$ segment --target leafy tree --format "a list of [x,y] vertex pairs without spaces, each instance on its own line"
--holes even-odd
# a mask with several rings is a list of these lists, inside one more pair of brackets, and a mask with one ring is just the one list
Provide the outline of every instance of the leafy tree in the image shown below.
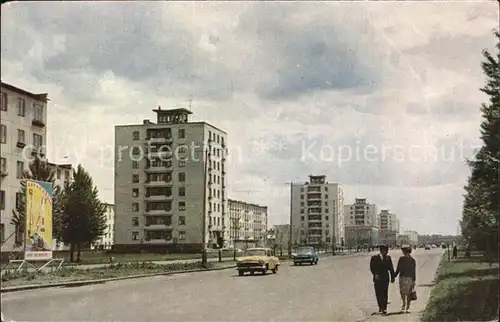
[[497,53],[496,57],[487,51],[482,52],[485,60],[480,64],[486,77],[486,84],[480,90],[489,96],[489,103],[482,103],[481,110],[483,119],[481,125],[481,138],[484,144],[473,160],[469,160],[468,164],[471,169],[471,174],[465,189],[461,226],[463,236],[480,250],[484,250],[488,256],[494,253],[498,253],[498,244],[500,204],[500,88],[500,34],[497,30],[494,34],[497,39]]
[[73,181],[66,186],[62,195],[61,210],[60,229],[62,241],[70,244],[70,261],[74,261],[74,252],[77,251],[77,261],[80,261],[81,247],[84,244],[91,244],[98,240],[106,230],[107,226],[105,214],[106,210],[105,204],[100,201],[98,197],[98,189],[94,186],[92,178],[86,170],[80,164],[76,170],[73,170]]
[[15,241],[18,247],[24,240],[25,227],[26,209],[26,180],[36,180],[45,182],[49,182],[53,184],[53,217],[53,230],[57,236],[57,231],[58,214],[57,210],[59,206],[59,197],[61,192],[61,188],[55,184],[55,170],[49,163],[37,156],[29,165],[28,169],[24,171],[23,176],[21,180],[20,197],[16,202],[15,210],[14,208],[12,211],[11,223],[15,228],[16,233],[23,239]]

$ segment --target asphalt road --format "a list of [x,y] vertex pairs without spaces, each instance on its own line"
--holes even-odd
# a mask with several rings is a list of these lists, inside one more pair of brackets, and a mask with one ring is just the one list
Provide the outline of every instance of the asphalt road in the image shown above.
[[[368,269],[369,254],[323,258],[317,266],[291,266],[289,262],[284,263],[277,274],[238,277],[234,269],[199,273],[193,273],[114,282],[104,284],[71,288],[58,288],[6,293],[2,294],[2,311],[6,317],[15,321],[269,321],[364,321],[372,319],[371,315],[376,309],[372,280]],[[418,250],[414,254],[418,264],[418,283],[425,283],[429,276],[433,276],[442,253],[442,249],[428,251]],[[393,261],[397,260],[400,251],[393,251]]]

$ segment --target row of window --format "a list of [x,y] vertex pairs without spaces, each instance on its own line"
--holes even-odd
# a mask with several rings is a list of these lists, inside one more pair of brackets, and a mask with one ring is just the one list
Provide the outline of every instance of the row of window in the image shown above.
[[[43,105],[37,103],[33,103],[33,120],[43,122]],[[17,115],[21,117],[25,117],[26,115],[26,102],[24,98],[17,97]],[[1,92],[1,102],[0,109],[3,111],[7,112],[8,110],[8,102],[9,98],[7,94],[3,92]]]
[[[35,133],[33,133],[32,139],[32,143],[35,148],[39,148],[43,146],[43,136]],[[27,144],[26,139],[26,131],[18,128],[17,133],[17,141],[15,142],[25,145]],[[7,140],[7,126],[5,125],[1,125],[0,128],[0,143],[1,143],[5,144]]]
[[[173,236],[172,231],[168,230],[160,230],[156,231],[145,231],[144,238],[139,238],[141,237],[138,231],[132,231],[131,233],[131,237],[133,241],[143,241],[143,239],[147,241],[152,240],[165,240],[169,241],[173,239]],[[186,232],[184,231],[178,231],[177,233],[178,235],[177,240],[185,240],[186,236]]]
[[[20,161],[17,161],[16,166],[16,177],[17,179],[21,179],[23,178],[24,170],[24,162]],[[8,171],[7,159],[2,157],[1,159],[0,157],[0,169],[3,173],[7,173]],[[56,173],[56,178],[61,180],[62,176],[62,170],[59,168],[57,168]],[[65,169],[64,172],[65,179],[68,180],[70,176],[70,170]]]
[[[146,228],[147,226],[156,225],[164,225],[171,226],[172,224],[172,216],[149,216],[151,217],[146,217],[145,224]],[[179,216],[178,221],[178,225],[182,226],[186,225],[186,216]],[[139,226],[139,217],[132,217],[132,226]]]
[[[321,220],[321,215],[318,215],[317,217],[309,216],[309,219],[311,219],[311,217],[315,218],[312,220]],[[324,220],[327,221],[329,220],[329,216],[325,216]],[[301,221],[305,221],[305,216],[301,216]]]

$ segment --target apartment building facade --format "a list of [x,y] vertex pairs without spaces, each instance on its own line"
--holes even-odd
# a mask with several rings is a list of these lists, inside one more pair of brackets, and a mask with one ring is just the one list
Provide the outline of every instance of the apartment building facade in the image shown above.
[[[70,182],[73,177],[73,168],[71,164],[57,164],[48,162],[48,165],[53,169],[55,178],[54,186],[59,186],[61,190],[64,189],[66,183]],[[70,245],[54,239],[52,244],[54,251],[65,251],[70,249]]]
[[118,250],[145,249],[167,250],[180,248],[185,249],[200,249],[205,244],[223,246],[225,238],[227,192],[226,187],[227,181],[226,174],[227,136],[225,132],[205,122],[190,122],[189,118],[192,112],[184,108],[163,110],[159,107],[153,111],[158,115],[156,124],[146,119],[143,124],[115,126],[115,217],[114,248]]
[[395,214],[389,212],[389,210],[381,210],[381,211],[378,217],[379,233],[380,244],[385,244],[391,247],[398,245],[400,227],[399,220]]
[[114,204],[105,203],[106,211],[105,215],[107,228],[99,240],[94,243],[91,247],[91,249],[106,250],[111,250],[113,246],[114,240],[115,213],[115,208]]
[[354,203],[344,207],[345,223],[346,221],[345,230],[345,236],[346,244],[349,248],[366,247],[370,247],[378,244],[379,234],[377,216],[378,211],[376,205],[368,203],[366,199],[360,198],[356,198]]
[[317,245],[322,244],[335,245],[339,247],[344,244],[345,231],[344,228],[344,194],[342,186],[338,183],[328,183],[325,175],[310,175],[308,183],[291,183],[291,244],[296,245],[304,244]]
[[15,209],[19,190],[22,176],[35,154],[44,155],[47,135],[47,107],[48,97],[47,93],[36,94],[1,81],[0,130],[0,178],[1,182],[0,199],[0,207],[1,217],[0,231],[2,243],[1,251],[12,251],[22,243],[22,235],[15,232],[19,229],[11,224],[12,210]]
[[268,210],[267,206],[263,206],[236,200],[228,199],[227,205],[228,213],[228,239],[225,247],[244,249],[254,247],[262,247],[266,246],[267,240],[267,234]]

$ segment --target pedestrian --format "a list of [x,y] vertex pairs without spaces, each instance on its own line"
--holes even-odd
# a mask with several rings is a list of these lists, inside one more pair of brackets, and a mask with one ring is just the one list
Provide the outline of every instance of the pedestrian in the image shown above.
[[412,294],[415,290],[416,274],[416,263],[415,259],[411,255],[412,250],[410,245],[402,247],[403,256],[400,257],[398,261],[397,268],[395,273],[395,277],[399,276],[399,285],[400,293],[402,301],[401,312],[409,313],[410,304],[413,298]]
[[379,246],[380,253],[371,257],[370,264],[370,270],[373,276],[373,280],[375,292],[376,297],[379,309],[379,313],[387,314],[388,295],[389,283],[394,283],[395,275],[393,263],[391,258],[388,254],[388,246],[384,245]]
[[453,258],[456,259],[458,255],[458,249],[456,244],[454,244],[453,247]]

